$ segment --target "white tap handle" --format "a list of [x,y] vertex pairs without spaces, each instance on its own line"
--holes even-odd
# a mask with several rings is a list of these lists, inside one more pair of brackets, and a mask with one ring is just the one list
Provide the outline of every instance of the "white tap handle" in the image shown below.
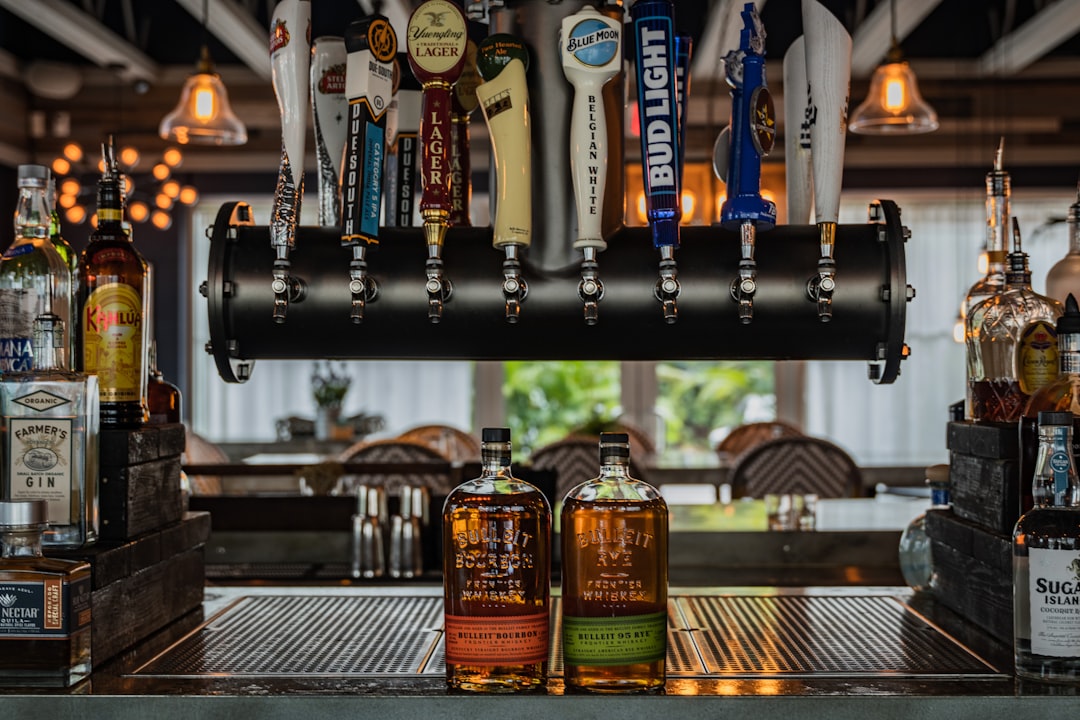
[[347,53],[343,37],[323,36],[314,40],[311,47],[310,88],[314,128],[316,157],[319,169],[318,182],[319,210],[319,226],[334,226],[338,224],[340,213],[340,195],[339,180],[347,132],[348,103],[345,91]]
[[602,89],[621,70],[621,23],[599,13],[594,7],[586,6],[579,12],[563,19],[560,35],[560,47],[563,71],[575,91],[572,109],[570,132],[570,162],[578,216],[578,237],[573,244],[575,248],[591,247],[603,250],[607,246],[602,234],[603,208],[608,159],[608,139]]
[[270,28],[270,48],[272,72],[272,81],[280,112],[282,128],[282,157],[270,224],[271,244],[275,247],[294,247],[295,229],[299,218],[303,193],[303,173],[309,97],[310,29],[310,0],[281,0],[275,8]]
[[792,44],[783,58],[784,120],[786,179],[786,215],[788,224],[800,225],[808,223],[813,205],[813,182],[810,133],[810,120],[807,116],[808,98],[804,36],[800,36]]

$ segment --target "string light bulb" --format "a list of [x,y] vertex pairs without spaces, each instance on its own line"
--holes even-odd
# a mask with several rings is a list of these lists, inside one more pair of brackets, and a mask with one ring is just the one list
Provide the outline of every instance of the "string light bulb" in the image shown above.
[[134,146],[126,146],[120,149],[118,160],[119,159],[120,163],[130,169],[135,167],[138,163],[140,159],[140,153]]
[[174,200],[180,195],[181,188],[180,183],[175,180],[170,180],[162,184],[161,188],[161,192],[170,198]]
[[173,168],[179,167],[183,161],[183,154],[178,148],[170,147],[163,152],[163,161],[168,167]]
[[75,196],[80,192],[81,188],[79,181],[74,178],[67,178],[60,183],[60,193],[63,195],[70,195]]
[[149,206],[144,201],[138,200],[130,203],[128,207],[128,216],[132,221],[141,223],[146,221],[151,214]]
[[65,218],[66,222],[77,225],[82,224],[86,219],[86,211],[85,207],[78,205],[72,205],[65,210]]
[[172,219],[168,212],[161,210],[154,210],[151,215],[151,222],[154,227],[160,230],[166,230],[172,225]]
[[53,173],[57,176],[63,176],[69,174],[71,167],[71,163],[66,157],[61,156],[54,159],[51,166]]
[[181,187],[179,195],[179,200],[182,204],[190,206],[196,204],[199,198],[199,194],[196,188],[190,185],[186,185]]
[[80,144],[76,142],[69,142],[64,147],[62,151],[63,156],[72,163],[77,163],[83,160],[84,154],[83,150]]
[[162,162],[154,165],[152,169],[152,176],[161,183],[170,177],[171,171],[170,167],[166,163]]
[[72,209],[77,203],[77,194],[71,194],[65,193],[60,195],[57,201],[59,206],[65,209]]

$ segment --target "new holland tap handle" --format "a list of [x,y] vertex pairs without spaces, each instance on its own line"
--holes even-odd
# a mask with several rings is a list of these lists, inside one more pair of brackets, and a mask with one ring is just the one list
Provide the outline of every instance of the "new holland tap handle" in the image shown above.
[[408,60],[413,73],[423,88],[421,116],[421,176],[422,194],[420,206],[428,245],[442,245],[450,209],[450,129],[451,89],[464,67],[467,38],[466,19],[459,7],[448,0],[428,0],[415,9],[409,21],[407,35]]
[[622,56],[621,42],[622,22],[600,14],[594,7],[586,6],[579,12],[563,19],[561,28],[560,43],[563,71],[574,90],[570,132],[570,162],[578,215],[578,236],[574,243],[575,248],[596,247],[599,251],[607,248],[602,233],[602,221],[608,159],[607,123],[601,88],[621,70]]
[[493,243],[497,249],[507,245],[529,246],[531,239],[531,146],[526,76],[528,53],[523,43],[516,37],[502,33],[489,36],[480,43],[477,56],[477,68],[485,81],[475,89],[489,130],[497,177],[497,191]]
[[279,259],[294,247],[296,226],[299,218],[303,193],[306,122],[308,108],[310,48],[309,44],[311,3],[307,0],[283,0],[275,6],[270,33],[270,48],[272,71],[272,81],[280,112],[282,128],[282,153],[270,224],[271,245],[279,250]]
[[378,244],[383,172],[387,148],[386,131],[387,112],[392,97],[394,60],[397,52],[397,36],[386,17],[373,15],[350,24],[345,35],[347,54],[346,94],[348,101],[348,131],[342,172],[341,235],[342,244],[348,246],[360,244],[368,246]]

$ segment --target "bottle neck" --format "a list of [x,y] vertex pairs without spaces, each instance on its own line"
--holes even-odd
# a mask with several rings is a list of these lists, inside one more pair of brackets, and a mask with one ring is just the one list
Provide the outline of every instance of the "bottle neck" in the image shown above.
[[601,479],[610,479],[627,478],[629,475],[629,460],[628,456],[609,454],[605,454],[601,456],[600,475]]
[[59,327],[61,321],[55,316],[43,316],[34,321],[32,342],[34,353],[33,368],[38,371],[61,369],[58,357],[58,349],[62,341],[62,332]]
[[987,186],[986,209],[987,225],[985,247],[989,261],[991,274],[997,268],[998,273],[1003,271],[1005,266],[1010,216],[1010,205],[1011,183],[1008,175],[1000,172],[993,172],[987,175]]
[[1070,217],[1068,222],[1069,254],[1080,254],[1080,219]]
[[104,178],[99,182],[98,193],[98,228],[91,236],[91,241],[97,237],[117,237],[130,239],[124,225],[123,200],[118,180],[111,178]]
[[25,186],[20,188],[20,192],[15,221],[15,231],[16,239],[23,238],[35,239],[48,237],[50,215],[46,201],[44,187]]
[[0,557],[5,558],[32,557],[42,557],[41,528],[6,528],[0,530]]
[[498,442],[482,443],[481,451],[482,475],[491,477],[492,475],[511,477],[511,444]]
[[1039,427],[1039,452],[1032,489],[1035,503],[1037,507],[1073,507],[1080,506],[1080,485],[1072,454],[1072,427],[1065,425],[1050,425]]

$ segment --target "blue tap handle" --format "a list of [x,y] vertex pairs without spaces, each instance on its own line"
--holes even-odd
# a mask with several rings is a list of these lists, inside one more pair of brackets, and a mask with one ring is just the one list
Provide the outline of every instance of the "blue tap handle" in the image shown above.
[[765,32],[753,3],[746,3],[741,15],[745,23],[740,36],[740,48],[728,54],[724,64],[727,83],[732,87],[731,142],[727,180],[727,198],[721,210],[721,225],[729,229],[736,229],[747,221],[754,222],[758,230],[772,229],[776,221],[776,208],[773,202],[763,199],[760,194],[761,160],[772,149],[776,134],[775,109],[766,83],[764,50]]
[[674,46],[676,70],[678,109],[678,173],[680,189],[682,186],[683,170],[685,158],[685,144],[691,76],[692,37],[688,34],[681,33],[675,36]]
[[679,224],[681,213],[679,172],[678,117],[674,38],[674,8],[672,0],[638,0],[630,10],[635,38],[639,120],[647,214],[652,230],[654,248],[679,247]]

